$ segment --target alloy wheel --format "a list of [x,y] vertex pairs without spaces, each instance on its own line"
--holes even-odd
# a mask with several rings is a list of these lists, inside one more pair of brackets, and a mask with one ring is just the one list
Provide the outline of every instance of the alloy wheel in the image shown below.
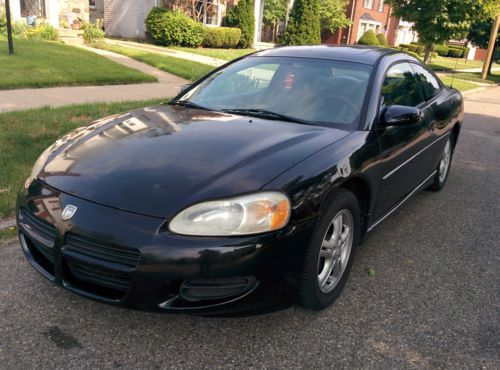
[[318,258],[317,275],[318,284],[320,289],[323,293],[328,293],[332,291],[341,279],[350,257],[353,241],[354,223],[352,214],[349,210],[343,209],[337,213],[331,222],[323,239],[319,256]]
[[451,145],[450,140],[448,140],[444,149],[443,152],[442,158],[439,165],[439,181],[442,182],[445,180],[450,166],[451,160]]

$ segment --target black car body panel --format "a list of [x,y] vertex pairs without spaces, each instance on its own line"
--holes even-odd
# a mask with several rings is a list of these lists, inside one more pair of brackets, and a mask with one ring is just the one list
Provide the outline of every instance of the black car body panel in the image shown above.
[[201,200],[244,193],[260,188],[279,174],[321,149],[348,135],[346,131],[255,118],[251,118],[204,110],[164,105],[158,105],[95,123],[87,128],[70,133],[59,140],[38,179],[57,189],[87,200],[140,214],[168,218],[185,206]]
[[[387,49],[317,47],[286,48],[257,53],[250,57],[281,56],[307,58],[328,58],[369,64],[374,66],[358,130],[352,132],[318,125],[306,125],[176,106],[161,105],[114,116],[68,134],[55,143],[43,169],[19,194],[17,219],[24,251],[29,261],[46,277],[79,294],[108,303],[163,310],[195,310],[209,312],[231,311],[271,302],[279,290],[292,297],[306,248],[325,200],[338,187],[346,188],[357,196],[362,211],[363,235],[367,234],[413,194],[427,185],[434,174],[447,138],[451,136],[456,145],[463,116],[463,101],[459,92],[441,85],[440,93],[417,107],[421,113],[415,123],[399,126],[382,126],[381,88],[387,69],[399,62],[418,63],[413,57]],[[181,210],[198,202],[263,190],[281,191],[291,199],[292,213],[288,225],[280,231],[242,237],[189,237],[172,234],[167,222]],[[79,208],[71,220],[62,220],[61,211],[70,204]],[[217,299],[196,299],[207,286]],[[182,289],[191,292],[180,297]]]

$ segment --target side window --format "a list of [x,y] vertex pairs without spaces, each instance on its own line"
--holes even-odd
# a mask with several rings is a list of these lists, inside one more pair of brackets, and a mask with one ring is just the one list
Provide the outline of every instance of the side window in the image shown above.
[[430,100],[440,92],[441,88],[439,83],[433,75],[428,71],[424,68],[416,64],[411,64],[414,71],[419,85],[424,95],[426,101]]
[[389,68],[387,72],[382,87],[382,96],[383,98],[382,105],[386,106],[397,105],[410,106],[414,107],[425,101],[422,97],[412,69],[409,63],[399,63]]

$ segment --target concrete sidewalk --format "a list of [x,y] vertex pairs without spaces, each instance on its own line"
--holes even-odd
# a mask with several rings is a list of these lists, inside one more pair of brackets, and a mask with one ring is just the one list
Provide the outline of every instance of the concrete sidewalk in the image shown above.
[[189,83],[188,81],[150,66],[146,64],[125,56],[102,50],[86,48],[118,63],[141,71],[154,76],[158,79],[158,83],[151,83],[122,85],[63,87],[35,89],[0,90],[0,112],[35,108],[45,106],[59,106],[97,102],[115,102],[120,101],[143,100],[157,98],[165,98],[175,96],[182,85]]

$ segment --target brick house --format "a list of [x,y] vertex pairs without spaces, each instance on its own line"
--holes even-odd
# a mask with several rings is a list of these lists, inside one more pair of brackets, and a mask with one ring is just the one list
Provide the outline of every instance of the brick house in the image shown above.
[[[95,0],[103,2],[103,15],[106,35],[125,38],[143,39],[147,36],[144,21],[151,9],[155,6],[159,6],[174,10],[182,10],[207,26],[220,26],[228,8],[236,4],[238,0]],[[264,0],[254,0],[254,14],[256,19],[255,32],[255,42],[260,41],[260,37],[262,26]]]
[[[60,27],[60,23],[64,20],[70,24],[76,19],[80,19],[85,21],[89,21],[89,0],[10,0],[10,8],[13,21],[20,20],[26,20],[29,24],[36,18],[44,18],[49,23],[55,27]],[[0,2],[4,4],[4,0]]]
[[384,33],[389,43],[393,46],[396,42],[396,34],[398,27],[400,21],[396,18],[392,17],[391,6],[384,4],[384,0],[350,0],[346,12],[347,17],[353,21],[351,25],[345,28],[338,30],[335,33],[323,32],[322,39],[324,43],[339,44],[355,44],[359,39],[367,30],[371,29],[376,33]]

